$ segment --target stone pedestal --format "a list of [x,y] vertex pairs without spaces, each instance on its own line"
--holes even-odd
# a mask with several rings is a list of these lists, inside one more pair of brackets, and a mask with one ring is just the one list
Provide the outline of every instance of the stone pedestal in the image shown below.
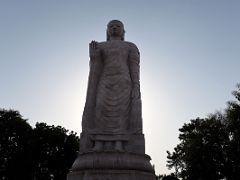
[[132,170],[85,170],[87,171],[82,171],[70,173],[68,176],[68,180],[109,180],[155,180],[156,178],[154,174],[144,172],[140,171]]
[[140,154],[123,152],[111,151],[107,151],[103,152],[92,152],[79,154],[72,167],[68,175],[67,180],[155,180],[155,175],[154,170],[150,162],[150,157],[146,155],[142,155]]

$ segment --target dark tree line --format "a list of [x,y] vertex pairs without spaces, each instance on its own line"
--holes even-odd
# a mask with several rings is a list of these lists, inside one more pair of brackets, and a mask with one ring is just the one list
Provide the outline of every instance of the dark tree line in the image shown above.
[[217,180],[223,179],[232,180],[236,180],[240,179],[240,85],[238,85],[237,90],[233,92],[236,101],[228,102],[227,108],[223,112],[219,112],[211,115],[207,118],[198,118],[193,120],[189,123],[183,125],[183,127],[179,129],[180,133],[179,137],[180,143],[175,147],[173,152],[167,151],[168,155],[168,168],[175,168],[175,174],[180,178],[187,180],[208,180],[206,179]]
[[66,175],[73,162],[76,157],[79,146],[79,139],[75,132],[71,132],[60,126],[49,126],[45,123],[37,123],[35,128],[32,128],[25,118],[24,120],[18,111],[0,109],[0,180],[66,180]]
[[179,180],[173,173],[169,175],[160,175],[156,176],[156,180]]

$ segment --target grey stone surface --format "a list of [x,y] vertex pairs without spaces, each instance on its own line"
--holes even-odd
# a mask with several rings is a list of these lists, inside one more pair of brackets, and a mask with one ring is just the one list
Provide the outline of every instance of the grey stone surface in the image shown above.
[[[80,146],[80,153],[103,150],[101,151],[108,150],[116,150],[128,152],[141,154],[145,154],[145,144],[144,135],[142,134],[124,134],[120,135],[98,134],[93,134],[81,133]],[[121,146],[120,150],[119,146]]]
[[80,149],[79,154],[68,174],[68,180],[136,180],[151,180],[155,179],[154,170],[150,162],[150,157],[145,154],[145,143],[144,136],[142,132],[142,117],[139,72],[140,55],[137,46],[130,42],[124,41],[124,36],[125,32],[123,23],[117,20],[113,20],[108,23],[107,30],[107,41],[103,42],[92,41],[89,45],[90,65],[90,70],[89,74],[87,96],[82,119],[82,131],[80,139]]
[[135,170],[147,172],[154,172],[152,167],[150,163],[149,164],[150,158],[148,155],[141,155],[139,154],[122,152],[112,151],[108,150],[110,151],[100,152],[95,152],[79,154],[77,159],[79,159],[80,160],[74,162],[72,168],[75,171],[83,170],[88,169],[102,169],[106,170],[110,169],[129,170]]
[[68,175],[68,179],[75,180],[155,180],[156,178],[154,174],[146,172],[134,170],[115,170],[109,169],[111,170],[90,170],[80,171],[69,174]]

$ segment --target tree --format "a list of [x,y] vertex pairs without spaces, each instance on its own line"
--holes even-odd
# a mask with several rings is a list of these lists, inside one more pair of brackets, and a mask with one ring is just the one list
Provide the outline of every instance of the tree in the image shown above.
[[180,180],[172,173],[169,175],[165,175],[167,174],[162,175],[158,175],[156,176],[156,180]]
[[240,152],[240,84],[237,85],[237,90],[233,91],[233,95],[235,96],[236,100],[237,101],[232,101],[228,102],[228,106],[225,111],[226,120],[225,121],[226,130],[228,134],[228,140],[226,144],[225,152],[227,156],[226,159],[227,166],[226,167],[226,172],[228,179],[232,180],[239,179],[240,179],[240,160],[239,156]]
[[202,119],[198,118],[190,121],[192,123],[185,124],[180,130],[181,134],[180,134],[179,138],[181,142],[174,150],[172,154],[168,151],[168,167],[175,167],[178,176],[184,179],[220,179],[224,176],[221,173],[221,162],[223,154],[222,151],[221,143],[226,137],[221,133],[222,125],[221,121],[215,120],[214,118],[206,119]]
[[233,94],[237,100],[229,102],[227,108],[222,112],[215,113],[204,119],[198,118],[189,122],[191,123],[184,124],[182,128],[179,129],[180,133],[179,137],[180,143],[175,147],[173,152],[171,153],[167,151],[168,157],[167,166],[170,168],[175,168],[175,174],[182,179],[208,179],[215,180],[224,178],[233,180],[240,179],[240,160],[238,156],[240,153],[240,107],[239,103],[240,99],[240,86],[237,86],[238,88]]
[[165,176],[161,179],[164,180],[180,180],[178,178],[173,175],[168,175],[166,176]]
[[28,124],[26,119],[23,119],[18,111],[0,109],[0,179],[9,180],[17,180],[21,179],[28,180],[65,180],[68,171],[76,157],[79,146],[79,139],[74,132],[70,132],[61,126],[49,126],[45,123],[37,123],[35,128],[33,128]]
[[0,179],[10,180],[25,179],[31,179],[31,173],[28,172],[32,165],[31,158],[31,152],[29,148],[30,144],[29,137],[31,137],[32,130],[31,126],[27,122],[27,120],[23,119],[18,111],[10,110],[8,111],[0,108],[0,166]]
[[49,126],[45,123],[36,123],[36,127],[33,131],[34,147],[34,152],[35,170],[34,174],[36,179],[50,179],[65,180],[68,172],[72,164],[76,157],[79,146],[79,138],[77,138],[76,134],[72,132],[68,135],[67,133],[68,131],[60,126],[54,127],[56,126]]

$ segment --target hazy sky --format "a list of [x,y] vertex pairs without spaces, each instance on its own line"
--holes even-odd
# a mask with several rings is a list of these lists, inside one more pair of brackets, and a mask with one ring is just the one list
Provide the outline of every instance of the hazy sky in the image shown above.
[[124,23],[126,32],[125,40],[134,42],[138,47],[141,55],[141,87],[143,107],[143,121],[146,144],[146,153],[152,157],[152,163],[155,164],[157,174],[168,173],[166,166],[166,150],[172,151],[178,142],[178,130],[185,123],[197,117],[205,117],[210,113],[224,109],[227,101],[233,99],[231,92],[240,80],[240,34],[240,1],[236,0],[130,0],[113,1],[102,0],[0,0],[0,75],[1,79],[0,92],[0,108],[19,110],[22,115],[27,118],[32,126],[37,122],[45,122],[50,125],[60,125],[70,130],[81,133],[81,118],[85,100],[88,74],[89,68],[88,45],[91,40],[106,41],[106,24],[113,19],[119,19]]

